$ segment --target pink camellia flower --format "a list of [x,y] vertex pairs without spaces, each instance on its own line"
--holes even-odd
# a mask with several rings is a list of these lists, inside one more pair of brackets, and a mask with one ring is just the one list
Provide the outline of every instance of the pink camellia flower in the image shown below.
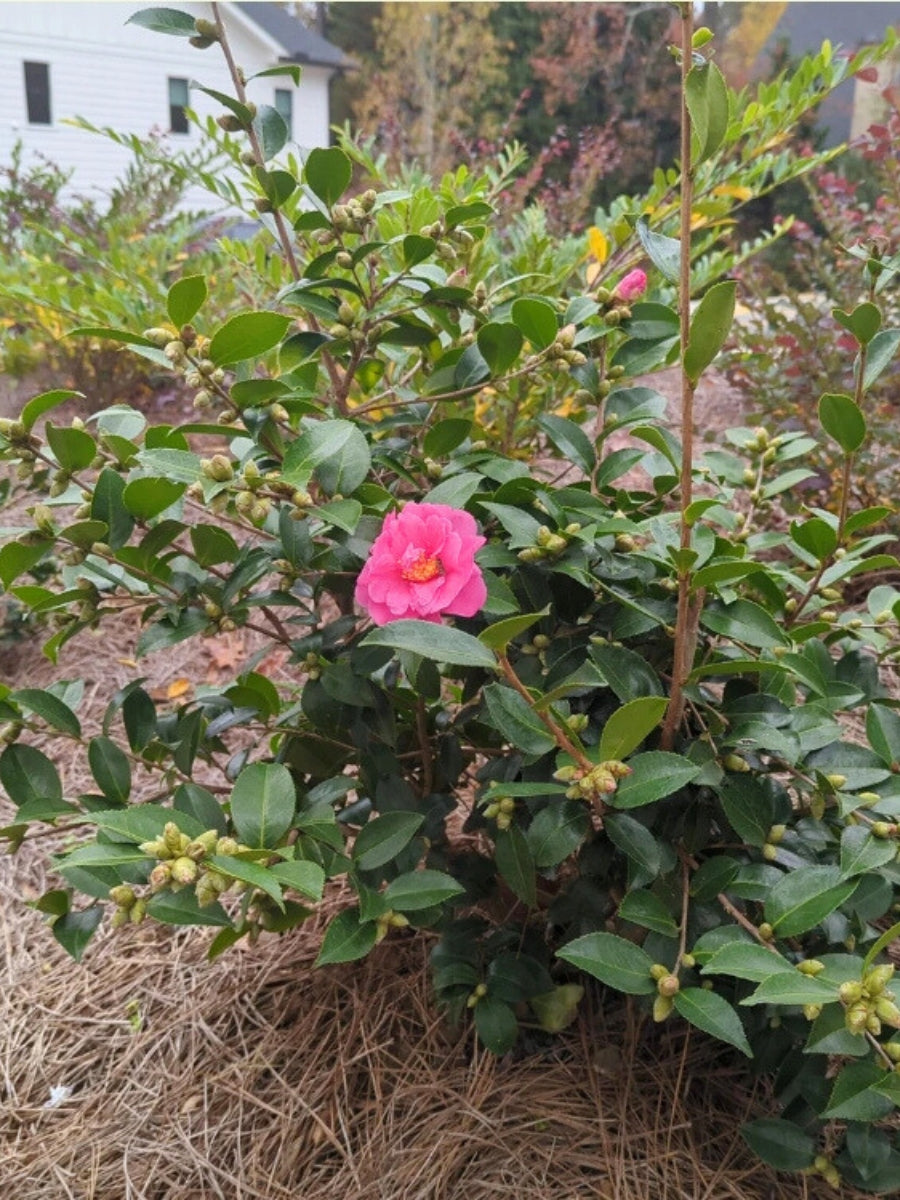
[[642,269],[634,269],[623,277],[613,291],[613,296],[617,299],[629,303],[639,298],[645,292],[647,285],[647,275]]
[[445,505],[409,502],[401,511],[390,513],[372,546],[370,556],[357,580],[355,598],[378,626],[400,619],[420,619],[440,624],[443,614],[472,616],[484,605],[487,595],[485,583],[473,556],[487,540],[478,534],[474,519],[468,512]]

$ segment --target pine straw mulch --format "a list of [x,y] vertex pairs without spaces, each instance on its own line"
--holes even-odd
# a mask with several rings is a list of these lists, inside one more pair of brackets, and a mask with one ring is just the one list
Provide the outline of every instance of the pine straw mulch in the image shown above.
[[[735,1131],[741,1120],[766,1112],[765,1097],[748,1083],[746,1069],[712,1041],[674,1026],[659,1030],[619,1005],[606,1012],[592,995],[577,1027],[526,1057],[496,1059],[475,1047],[470,1033],[450,1030],[437,1016],[428,990],[425,938],[413,936],[386,941],[362,965],[311,970],[322,923],[206,962],[207,932],[166,930],[147,925],[115,935],[100,933],[81,966],[72,963],[20,903],[23,867],[38,885],[37,865],[5,861],[0,879],[0,897],[5,908],[0,1129],[5,1142],[2,1173],[20,1200],[545,1200],[808,1200],[822,1194],[818,1179],[776,1178],[751,1155]],[[52,1088],[72,1088],[70,1097],[48,1106]]]

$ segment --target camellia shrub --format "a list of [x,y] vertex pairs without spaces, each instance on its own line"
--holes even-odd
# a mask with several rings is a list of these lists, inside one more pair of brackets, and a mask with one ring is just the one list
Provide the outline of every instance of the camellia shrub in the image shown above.
[[[725,274],[739,252],[718,241],[726,208],[815,163],[782,154],[792,119],[871,56],[839,61],[826,46],[796,77],[753,98],[732,96],[682,5],[683,173],[656,179],[650,202],[621,202],[592,236],[591,274],[555,296],[500,270],[492,174],[457,173],[430,187],[356,187],[348,148],[313,149],[301,166],[282,165],[286,131],[276,111],[250,103],[238,68],[221,123],[233,134],[243,195],[265,222],[286,283],[262,306],[210,320],[208,279],[186,266],[150,327],[107,333],[194,390],[195,422],[152,426],[126,405],[56,424],[63,388],[36,396],[0,432],[34,528],[0,548],[0,582],[50,630],[44,651],[55,661],[79,630],[107,627],[127,601],[141,609],[137,656],[243,627],[262,646],[227,688],[206,688],[161,709],[138,677],[110,696],[100,734],[82,733],[78,681],[1,690],[0,780],[15,810],[1,834],[12,851],[55,825],[67,838],[53,865],[62,882],[34,903],[77,958],[103,921],[121,930],[147,920],[213,929],[208,953],[303,924],[327,893],[347,899],[322,936],[319,965],[357,961],[387,937],[428,939],[437,1002],[498,1055],[515,1048],[521,1022],[553,1034],[575,1021],[587,979],[599,980],[611,1005],[624,995],[654,1022],[686,1021],[771,1078],[772,1114],[743,1126],[744,1138],[771,1165],[878,1192],[896,1191],[900,1173],[894,1111],[900,1098],[900,1014],[888,951],[897,934],[900,718],[878,668],[898,653],[899,591],[878,576],[897,567],[876,530],[888,509],[851,503],[855,464],[867,438],[866,396],[888,366],[877,291],[894,266],[874,248],[845,285],[853,389],[821,396],[817,434],[744,427],[695,456],[692,394],[731,330],[737,287]],[[799,511],[787,532],[766,527],[767,504],[803,480],[817,438],[834,447],[842,464],[831,506]],[[132,19],[206,48],[225,41],[224,26],[153,8]],[[71,796],[42,738],[50,734],[83,748],[96,790]],[[538,394],[543,404],[509,443],[481,425],[485,391],[501,408]],[[631,376],[675,360],[682,365],[681,427],[665,425],[665,398]],[[289,657],[294,681],[279,687],[260,668],[271,646]],[[862,610],[844,603],[843,590],[860,578],[872,583]],[[568,398],[587,415],[581,423],[557,411]]]

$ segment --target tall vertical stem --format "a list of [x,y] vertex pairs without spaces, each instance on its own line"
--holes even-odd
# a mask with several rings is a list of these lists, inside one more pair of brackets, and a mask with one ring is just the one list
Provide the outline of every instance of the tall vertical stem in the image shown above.
[[[687,101],[687,77],[692,65],[693,5],[687,2],[680,5],[681,25],[681,160],[679,308],[681,355],[681,429],[682,451],[680,499],[681,511],[680,546],[683,551],[691,548],[691,530],[687,514],[692,501],[693,437],[693,413],[694,387],[683,366],[688,345],[690,329],[691,264],[690,245],[693,192],[693,169],[691,161],[691,124]],[[691,601],[691,571],[683,562],[678,570],[678,600],[673,652],[672,686],[661,737],[663,749],[671,749],[684,709],[683,689],[691,668],[699,609]]]

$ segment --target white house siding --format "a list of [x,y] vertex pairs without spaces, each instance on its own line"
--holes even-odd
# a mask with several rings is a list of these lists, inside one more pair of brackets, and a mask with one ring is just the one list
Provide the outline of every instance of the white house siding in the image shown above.
[[[203,138],[192,126],[188,134],[169,134],[168,77],[192,79],[230,95],[233,91],[221,51],[216,45],[199,52],[183,38],[160,34],[126,23],[129,16],[150,3],[59,3],[40,0],[0,0],[0,163],[8,162],[15,142],[21,139],[29,154],[39,154],[74,171],[70,192],[96,197],[108,191],[128,164],[129,153],[105,138],[64,124],[64,118],[83,117],[92,123],[143,137],[152,131],[167,133],[173,150],[197,146]],[[287,75],[250,82],[247,93],[254,102],[273,104],[275,88],[293,89],[293,137],[301,151],[329,143],[328,68],[306,67],[298,90]],[[250,32],[248,19],[231,4],[223,4],[223,10],[234,57],[248,75],[277,64],[284,50],[262,31]],[[52,125],[31,125],[27,119],[23,62],[49,63]],[[190,104],[200,115],[220,113],[222,107],[198,90],[191,90]],[[199,188],[184,199],[188,208],[214,208],[215,198]],[[181,10],[210,18],[210,5],[201,3],[176,3]]]

